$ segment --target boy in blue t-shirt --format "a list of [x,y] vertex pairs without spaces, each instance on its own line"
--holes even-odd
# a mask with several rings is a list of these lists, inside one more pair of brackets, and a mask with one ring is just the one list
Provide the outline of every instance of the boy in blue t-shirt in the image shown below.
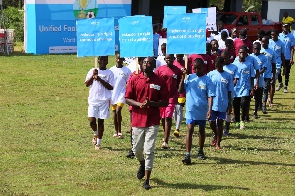
[[[255,58],[258,64],[259,77],[258,82],[258,88],[256,89],[254,89],[255,105],[254,113],[253,115],[256,120],[258,117],[257,113],[258,109],[259,106],[262,105],[262,96],[264,80],[263,75],[264,72],[267,67],[266,68],[267,61],[266,57],[262,54],[260,52],[261,48],[261,44],[259,42],[255,42],[253,45],[253,53],[250,55],[253,56]],[[256,80],[255,78],[254,83],[257,83],[257,79]]]
[[[210,118],[212,107],[212,97],[214,96],[215,90],[210,78],[203,73],[204,67],[204,61],[198,57],[194,62],[194,73],[188,75],[187,79],[183,76],[180,83],[179,90],[180,94],[185,88],[186,94],[186,111],[185,115],[187,127],[186,146],[186,155],[182,161],[185,164],[190,164],[191,162],[190,154],[192,145],[192,137],[194,130],[195,125],[199,125],[199,146],[198,159],[205,159],[203,150],[205,139],[205,130],[206,120]],[[184,69],[183,74],[186,75],[186,69]]]
[[[273,104],[273,99],[276,88],[275,90],[276,79],[277,80],[279,75],[281,72],[281,68],[283,68],[284,70],[285,64],[285,54],[284,56],[285,51],[285,47],[284,43],[280,40],[278,38],[279,32],[277,29],[273,29],[272,31],[271,29],[271,38],[273,38],[269,40],[269,48],[275,51],[276,55],[276,73],[274,78],[273,79],[270,90],[270,96],[269,105],[272,106]],[[278,90],[280,89],[278,88],[277,88]]]
[[224,63],[224,59],[221,57],[217,57],[215,61],[215,65],[216,69],[212,71],[207,74],[210,79],[211,79],[213,84],[215,87],[215,97],[213,97],[213,101],[211,117],[209,121],[210,121],[210,126],[214,133],[216,137],[216,141],[214,141],[215,137],[213,140],[212,144],[216,146],[216,150],[222,149],[220,145],[223,133],[223,123],[226,118],[226,114],[230,114],[232,109],[231,98],[231,93],[233,89],[233,80],[231,74],[230,74],[223,69]]
[[[245,127],[245,122],[250,104],[250,90],[252,95],[253,94],[254,80],[256,74],[254,70],[254,65],[252,61],[253,57],[249,56],[246,58],[247,54],[246,53],[246,48],[242,46],[241,46],[238,51],[239,58],[236,62],[235,60],[234,63],[238,68],[237,75],[238,80],[235,87],[234,88],[235,94],[234,101],[233,106],[234,104],[234,112],[235,116],[236,128],[244,129]],[[240,108],[242,108],[242,121],[240,121]]]
[[266,36],[262,38],[262,46],[261,53],[264,54],[267,59],[267,62],[265,70],[263,74],[264,79],[263,96],[262,112],[265,114],[267,114],[266,109],[266,103],[268,99],[268,94],[270,89],[271,79],[274,78],[275,78],[276,68],[276,55],[274,51],[272,49],[268,48],[269,42],[269,38],[270,37]]
[[[224,71],[228,72],[232,77],[232,81],[234,82],[234,87],[236,84],[237,80],[234,78],[236,78],[237,70],[238,70],[237,66],[231,63],[230,62],[230,53],[229,51],[225,51],[221,53],[221,56],[224,60],[224,64],[225,62],[224,68],[223,66]],[[229,128],[230,130],[231,114],[227,114],[226,117],[224,131],[223,135],[225,136],[229,136],[230,135]],[[234,92],[232,89],[231,97],[233,100],[234,96]]]

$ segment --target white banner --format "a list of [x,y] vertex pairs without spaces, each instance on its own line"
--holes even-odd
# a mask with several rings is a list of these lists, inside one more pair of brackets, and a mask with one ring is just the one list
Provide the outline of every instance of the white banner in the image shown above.
[[205,13],[207,14],[206,21],[206,28],[210,31],[217,31],[216,20],[216,7],[211,7],[209,8],[200,8],[192,9],[192,12],[195,13]]

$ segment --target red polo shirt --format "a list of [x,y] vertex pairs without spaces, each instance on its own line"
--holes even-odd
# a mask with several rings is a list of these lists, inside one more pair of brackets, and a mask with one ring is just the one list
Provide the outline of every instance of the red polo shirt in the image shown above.
[[236,56],[238,56],[238,51],[241,46],[244,45],[247,47],[248,47],[249,51],[248,52],[249,54],[253,53],[253,44],[250,40],[246,38],[247,39],[243,40],[239,38],[238,38],[234,40],[234,44]]
[[178,94],[178,89],[181,79],[182,75],[183,75],[181,70],[177,67],[173,65],[171,68],[166,65],[163,65],[156,69],[155,74],[163,78],[166,82],[169,94],[169,103],[173,104],[177,104],[178,100],[179,92]]
[[[150,101],[158,102],[164,100],[168,100],[168,92],[166,82],[160,77],[155,74],[153,74],[150,78],[146,78],[143,73],[141,73],[132,77],[129,82],[126,89],[125,98],[128,99],[132,99],[138,102],[143,103],[147,96]],[[132,127],[149,127],[155,125],[160,125],[160,111],[158,107],[153,107],[143,108],[132,106]]]
[[[234,49],[230,50],[229,51],[229,56],[230,60],[229,58],[231,64],[232,63],[233,63],[236,57],[236,54]],[[222,53],[227,49],[222,49],[221,52]]]
[[204,61],[204,65],[205,64],[203,73],[206,74],[215,69],[214,65],[212,64],[212,60],[210,56],[206,54],[193,54],[189,56],[188,60],[190,67],[189,65],[189,69],[192,69],[188,72],[194,73],[193,63],[195,59],[200,58]]
[[[181,69],[185,67],[185,61],[184,60],[180,62],[177,61],[177,59],[175,59],[173,64],[181,70]],[[181,93],[179,93],[179,98],[187,97],[186,96],[186,92],[185,91]]]

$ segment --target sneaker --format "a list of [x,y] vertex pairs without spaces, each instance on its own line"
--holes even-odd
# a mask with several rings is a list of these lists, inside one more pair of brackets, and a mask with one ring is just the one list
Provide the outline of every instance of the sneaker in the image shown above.
[[95,150],[100,150],[101,148],[100,144],[96,144],[95,146]]
[[281,82],[278,87],[277,86],[276,91],[279,91],[283,86],[283,84]]
[[180,137],[180,132],[177,130],[174,131],[174,136],[179,137]]
[[137,173],[137,177],[138,179],[142,179],[145,175],[145,167],[141,165],[140,166]]
[[236,129],[240,128],[240,123],[238,122],[236,122],[235,127]]
[[226,128],[224,130],[223,136],[229,136],[230,135],[229,130],[230,129]]
[[240,124],[240,129],[245,129],[245,122],[242,121]]
[[149,183],[146,179],[143,184],[143,188],[147,190],[148,190],[152,187],[149,185]]
[[287,86],[285,86],[284,89],[284,93],[288,93]]
[[201,160],[205,160],[205,156],[203,152],[204,151],[199,151],[198,154],[198,159]]
[[135,155],[131,149],[126,156],[128,158],[134,158],[135,156]]
[[253,115],[254,119],[258,119],[258,116],[256,112],[255,111]]
[[119,139],[123,139],[123,134],[122,133],[118,133],[117,135]]
[[185,156],[182,160],[183,164],[189,165],[190,163],[191,165],[191,161],[190,156]]
[[266,106],[262,106],[262,110],[263,114],[267,114],[266,110]]
[[166,149],[168,149],[168,144],[164,141],[162,144],[161,148]]

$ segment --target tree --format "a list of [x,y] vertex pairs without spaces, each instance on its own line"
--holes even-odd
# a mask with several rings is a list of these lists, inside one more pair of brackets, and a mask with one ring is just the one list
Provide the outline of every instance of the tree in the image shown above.
[[13,7],[15,7],[21,9],[24,5],[24,0],[3,0],[3,8],[5,9],[10,6]]

